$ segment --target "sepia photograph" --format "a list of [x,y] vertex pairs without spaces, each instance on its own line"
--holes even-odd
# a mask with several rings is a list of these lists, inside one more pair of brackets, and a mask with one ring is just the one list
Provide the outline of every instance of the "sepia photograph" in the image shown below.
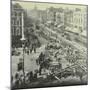
[[63,3],[38,2],[32,1],[26,1],[12,0],[11,3],[11,89],[25,89],[32,88],[53,87],[69,86],[80,85],[87,85],[88,83],[88,22],[88,5]]

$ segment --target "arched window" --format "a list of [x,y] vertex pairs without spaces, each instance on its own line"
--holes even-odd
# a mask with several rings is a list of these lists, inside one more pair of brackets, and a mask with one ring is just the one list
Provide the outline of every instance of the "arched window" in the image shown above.
[[18,27],[16,27],[16,36],[19,36],[20,34],[20,28]]

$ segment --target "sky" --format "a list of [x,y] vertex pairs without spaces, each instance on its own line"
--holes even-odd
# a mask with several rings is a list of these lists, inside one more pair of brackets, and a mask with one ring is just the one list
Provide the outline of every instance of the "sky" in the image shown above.
[[37,8],[41,10],[45,10],[45,9],[50,7],[61,8],[59,7],[66,8],[71,8],[69,9],[79,8],[84,11],[85,11],[87,7],[85,6],[87,5],[73,5],[67,4],[63,4],[57,3],[59,4],[51,3],[43,3],[37,2],[23,1],[12,1],[12,3],[18,3],[25,9],[33,9],[36,5]]

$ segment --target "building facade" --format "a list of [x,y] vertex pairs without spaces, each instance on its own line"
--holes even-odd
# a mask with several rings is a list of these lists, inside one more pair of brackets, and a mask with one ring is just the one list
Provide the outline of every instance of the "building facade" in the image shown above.
[[87,27],[87,20],[86,16],[87,18],[87,13],[82,11],[83,10],[77,10],[79,11],[74,11],[73,16],[73,27],[74,27],[78,28],[81,33],[84,29],[85,31]]
[[68,9],[67,8],[64,12],[64,25],[66,26],[73,27],[73,11],[72,11]]
[[21,42],[20,38],[21,40],[22,36],[22,32],[23,34],[22,30],[24,29],[24,12],[22,8],[19,4],[15,3],[17,4],[12,4],[12,8],[11,17],[11,31],[12,41],[12,45],[13,47],[17,47],[20,46]]
[[64,25],[64,9],[62,8],[55,8],[51,7],[47,9],[47,21],[51,22],[52,23],[54,24],[51,26],[58,26],[56,27],[60,26],[59,27]]
[[65,18],[64,19],[65,23],[64,23],[66,27],[70,27],[72,32],[80,33],[87,29],[87,20],[86,16],[87,18],[87,13],[86,12],[81,10],[81,9],[76,8],[73,10],[67,10],[64,12],[64,16]]

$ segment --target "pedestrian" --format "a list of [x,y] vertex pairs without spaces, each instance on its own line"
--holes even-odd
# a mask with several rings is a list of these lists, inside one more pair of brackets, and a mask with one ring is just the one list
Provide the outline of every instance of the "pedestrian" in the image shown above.
[[32,52],[32,44],[30,42],[29,48],[31,54]]
[[29,82],[30,73],[28,72],[26,75],[26,78],[25,81],[27,85]]
[[34,80],[37,80],[37,70],[33,71],[35,72],[34,75]]
[[20,86],[19,75],[17,72],[15,75],[15,86],[14,84],[15,88],[19,88]]
[[42,51],[41,54],[39,56],[39,64],[40,64],[44,61],[45,57],[45,56]]
[[11,82],[13,85],[13,76],[11,76]]
[[43,68],[42,64],[40,64],[39,70],[39,74],[40,76]]
[[32,46],[34,51],[35,54],[36,52],[36,47],[35,42]]
[[13,76],[11,76],[11,86],[13,89],[14,83]]
[[27,55],[29,55],[29,50],[27,50]]
[[39,65],[39,59],[37,57],[36,61],[36,64]]
[[19,62],[17,66],[17,71],[19,71],[23,70],[23,66],[22,57],[21,59],[20,57]]
[[32,71],[30,72],[29,81],[32,82],[33,80],[33,76],[34,76]]

